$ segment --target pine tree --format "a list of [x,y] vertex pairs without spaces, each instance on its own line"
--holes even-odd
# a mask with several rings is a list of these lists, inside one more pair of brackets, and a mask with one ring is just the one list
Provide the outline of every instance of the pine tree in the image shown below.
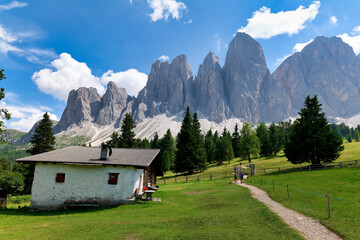
[[196,170],[201,170],[201,171],[206,169],[206,151],[204,147],[204,139],[202,134],[201,129],[200,123],[197,116],[197,112],[193,114],[192,125],[192,148],[194,149],[193,156],[193,160],[195,167]]
[[38,154],[54,150],[55,148],[55,137],[52,130],[52,123],[48,114],[49,113],[45,113],[42,120],[40,121],[35,130],[35,134],[31,138],[30,142],[32,145],[28,152],[32,155]]
[[320,164],[324,162],[332,162],[340,156],[340,152],[345,148],[342,145],[342,140],[333,133],[328,123],[324,113],[321,113],[321,105],[318,101],[316,94],[313,98],[307,96],[304,104],[304,108],[301,109],[299,113],[300,117],[294,122],[290,136],[290,142],[285,147],[284,152],[289,161],[296,165],[305,162],[309,162],[313,164]]
[[229,161],[230,164],[230,160],[234,158],[234,155],[232,145],[232,141],[231,134],[227,131],[226,126],[223,131],[223,132],[222,136],[220,140],[221,144],[219,144],[220,148],[218,148],[218,157],[219,155],[218,161],[219,165],[221,165],[223,161]]
[[[35,132],[30,141],[32,145],[30,149],[26,151],[32,155],[33,155],[51,151],[55,149],[55,137],[52,130],[52,123],[48,114],[49,113],[45,113],[42,120],[38,124],[35,129]],[[34,175],[35,167],[34,165],[28,165],[25,170],[23,174],[24,174],[25,180],[24,194],[30,194]]]
[[162,139],[160,141],[161,157],[162,161],[163,169],[164,172],[169,171],[169,170],[174,168],[175,156],[176,148],[174,139],[171,133],[170,129],[168,129],[166,133]]
[[155,132],[155,134],[153,138],[150,142],[150,148],[155,149],[161,148],[160,147],[160,143],[159,136],[157,132]]
[[257,136],[256,135],[256,131],[252,129],[252,125],[248,123],[244,123],[244,124],[240,132],[241,137],[240,140],[240,157],[243,159],[247,159],[251,164],[251,155],[253,156],[257,156],[260,151],[260,142]]
[[192,137],[193,132],[192,127],[192,120],[189,107],[187,107],[184,119],[183,119],[180,131],[177,137],[177,146],[176,144],[177,149],[175,161],[175,172],[187,172],[191,174],[195,171],[195,167],[193,162],[192,161],[192,154],[193,150],[191,144],[189,144],[192,140],[193,135]]
[[358,129],[355,129],[354,135],[354,139],[357,143],[358,142],[360,141],[360,135]]
[[111,147],[115,147],[113,148],[120,147],[119,135],[118,133],[114,131],[111,136],[111,140],[106,143]]
[[121,133],[119,137],[119,147],[126,148],[131,148],[135,147],[135,134],[133,131],[133,130],[136,126],[134,123],[134,121],[130,113],[126,113],[121,128]]
[[260,142],[260,156],[267,156],[271,155],[270,136],[269,131],[267,127],[264,122],[261,122],[256,129],[256,134]]
[[352,141],[352,139],[350,135],[348,135],[347,140],[348,143],[351,143]]
[[280,133],[279,127],[274,124],[276,123],[271,123],[269,127],[270,150],[271,154],[275,156],[282,148],[281,142],[282,144]]
[[205,137],[205,142],[204,144],[207,156],[207,161],[210,163],[212,163],[216,161],[216,144],[215,144],[213,135],[211,129],[207,132],[207,133]]
[[238,124],[236,124],[234,130],[233,134],[232,135],[232,143],[233,153],[235,158],[239,157],[239,153],[240,149],[239,148],[240,134],[238,128]]

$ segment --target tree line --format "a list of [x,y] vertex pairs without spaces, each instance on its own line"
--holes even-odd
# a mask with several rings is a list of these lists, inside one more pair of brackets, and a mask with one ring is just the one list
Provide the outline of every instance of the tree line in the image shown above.
[[355,128],[354,128],[347,126],[343,123],[339,124],[330,124],[330,126],[335,135],[347,141],[348,142],[352,142],[354,141],[359,142],[360,140],[360,125],[356,125],[358,126]]

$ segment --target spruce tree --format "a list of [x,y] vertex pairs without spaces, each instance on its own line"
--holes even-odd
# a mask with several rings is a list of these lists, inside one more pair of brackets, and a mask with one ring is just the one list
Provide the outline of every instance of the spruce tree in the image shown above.
[[290,136],[290,140],[288,144],[286,144],[284,151],[288,160],[294,164],[299,164],[305,162],[309,162],[313,164],[320,164],[324,162],[332,162],[340,156],[340,152],[345,148],[342,145],[342,140],[333,133],[328,123],[324,113],[321,112],[321,105],[318,101],[316,94],[313,98],[307,96],[303,107],[299,113],[300,117],[294,122]]
[[193,114],[192,125],[192,140],[191,144],[193,145],[192,148],[194,149],[193,156],[193,160],[195,167],[196,170],[201,170],[201,171],[206,169],[206,151],[204,147],[204,139],[202,134],[201,129],[200,123],[197,116],[197,112]]
[[227,130],[225,126],[220,142],[221,140],[221,149],[218,150],[220,151],[219,156],[221,158],[217,159],[220,160],[219,165],[221,165],[223,161],[229,161],[230,164],[230,160],[234,158],[234,155],[232,145],[232,140],[231,135]]
[[357,143],[358,142],[360,141],[360,135],[358,129],[355,129],[354,135],[354,139]]
[[256,130],[256,134],[260,142],[260,156],[267,156],[271,155],[270,136],[268,128],[263,121],[257,126]]
[[162,139],[160,141],[161,157],[162,161],[163,169],[164,172],[168,171],[173,168],[175,160],[175,156],[176,148],[174,139],[171,133],[170,129],[169,128],[166,133]]
[[155,132],[155,134],[153,138],[150,142],[150,148],[155,149],[160,148],[160,143],[159,136],[157,132]]
[[106,143],[111,147],[115,147],[113,148],[120,147],[119,135],[118,133],[114,131],[111,136],[111,140]]
[[240,132],[241,137],[240,140],[240,157],[243,159],[247,159],[251,164],[251,156],[257,156],[260,151],[260,142],[257,136],[256,135],[256,131],[252,129],[252,125],[248,123],[244,123],[244,124]]
[[207,161],[210,163],[212,163],[216,161],[216,144],[215,144],[213,135],[211,129],[207,132],[207,133],[205,137],[205,142],[204,144],[207,156]]
[[279,128],[275,123],[271,123],[269,127],[270,151],[271,154],[275,156],[282,148],[282,144],[280,132]]
[[135,140],[135,134],[133,131],[133,130],[136,126],[134,123],[134,121],[130,113],[126,113],[121,128],[121,133],[119,137],[119,147],[124,148],[134,148],[135,146],[136,141]]
[[177,149],[175,161],[175,172],[181,173],[182,172],[186,172],[190,174],[194,172],[196,168],[192,160],[193,150],[194,152],[193,146],[190,144],[192,140],[193,134],[192,120],[189,107],[187,107],[184,119],[183,119],[180,131],[177,137],[177,146],[176,144]]
[[28,152],[32,155],[38,154],[54,150],[55,148],[55,137],[52,130],[52,123],[48,114],[48,113],[43,114],[43,118],[38,124],[35,130],[35,134],[32,137],[30,141],[32,145]]
[[238,128],[238,124],[236,124],[234,130],[234,131],[232,135],[232,145],[234,156],[235,158],[239,157],[239,153],[240,149],[239,148],[240,134]]
[[[51,151],[55,149],[55,137],[52,130],[52,123],[48,114],[49,113],[45,113],[42,120],[38,124],[35,129],[35,132],[30,141],[31,145],[30,149],[26,151],[32,155],[33,155]],[[34,165],[28,165],[24,173],[25,181],[24,194],[30,194],[34,175],[35,167]]]

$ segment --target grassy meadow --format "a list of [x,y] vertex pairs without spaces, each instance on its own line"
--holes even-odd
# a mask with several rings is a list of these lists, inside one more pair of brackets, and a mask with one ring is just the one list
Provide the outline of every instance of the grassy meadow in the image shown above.
[[[175,175],[171,173],[166,173],[165,177],[167,184],[163,184],[163,179],[159,179],[160,189],[155,194],[154,198],[161,198],[162,202],[140,202],[130,205],[79,211],[67,211],[32,213],[28,212],[29,196],[10,198],[9,210],[0,209],[0,239],[303,239],[300,235],[286,225],[264,205],[251,198],[249,191],[232,183],[232,176],[233,166],[243,162],[244,166],[248,162],[235,159],[220,166],[213,164],[204,172],[194,176],[202,176],[198,182],[195,177],[189,182],[174,182]],[[342,236],[346,239],[360,239],[360,206],[350,202],[360,203],[360,168],[351,167],[349,168],[307,171],[282,171],[263,176],[263,186],[259,174],[245,181],[267,191],[273,199],[288,207],[319,220],[325,225]],[[253,163],[259,168],[292,166],[293,165],[281,154],[275,157],[253,159]],[[345,150],[337,161],[354,160],[360,158],[360,143],[346,143]],[[331,210],[331,218],[327,218],[327,200],[324,196],[329,190],[330,196],[350,201],[346,202],[333,199],[330,200]],[[290,199],[287,198],[286,183],[290,185]],[[295,190],[295,188],[318,194],[323,196],[316,195]],[[208,178],[212,173],[215,177],[211,181],[202,179]],[[227,177],[223,176],[225,171],[229,172]],[[273,191],[272,180],[276,183]]]
[[303,239],[297,232],[291,229],[261,203],[251,198],[249,190],[231,183],[232,177],[209,181],[165,184],[161,186],[155,197],[161,198],[162,202],[152,202],[138,203],[111,208],[103,208],[91,210],[77,211],[29,213],[28,208],[0,210],[0,239]]
[[[272,199],[290,208],[319,220],[326,226],[346,239],[360,239],[360,196],[359,192],[360,186],[360,167],[351,167],[347,168],[291,172],[274,173],[263,176],[263,184],[261,184],[261,176],[256,176],[251,179],[251,184],[256,186],[266,191]],[[328,218],[327,197],[324,196],[329,192],[330,200],[330,218]],[[286,185],[289,185],[289,191],[290,199],[288,198]],[[245,181],[250,184],[250,180]]]

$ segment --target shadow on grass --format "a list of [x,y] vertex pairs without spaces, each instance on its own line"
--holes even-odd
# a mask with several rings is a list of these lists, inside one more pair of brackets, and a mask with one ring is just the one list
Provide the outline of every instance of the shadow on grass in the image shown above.
[[[125,205],[120,205],[118,206],[111,206],[92,208],[68,209],[70,210],[60,210],[46,211],[32,212],[28,211],[31,209],[29,207],[25,207],[18,209],[0,209],[0,215],[9,215],[30,216],[53,216],[64,215],[81,214],[90,213],[117,208]],[[146,207],[149,206],[150,201],[137,201],[131,205],[134,205]],[[130,204],[126,204],[126,205],[130,205]]]

